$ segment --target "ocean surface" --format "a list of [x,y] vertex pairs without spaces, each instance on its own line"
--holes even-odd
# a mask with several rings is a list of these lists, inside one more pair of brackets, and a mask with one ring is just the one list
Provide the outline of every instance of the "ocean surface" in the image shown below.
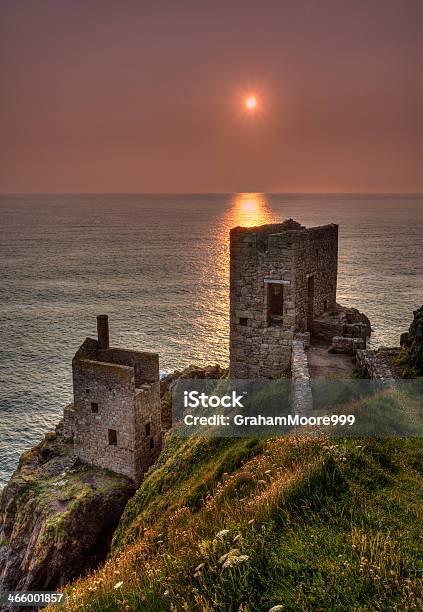
[[373,325],[372,345],[398,345],[400,333],[408,328],[414,309],[423,303],[423,196],[379,196],[238,194],[188,195],[89,195],[0,197],[0,488],[16,467],[20,453],[41,440],[44,432],[53,428],[60,418],[64,406],[72,399],[71,358],[83,339],[96,331],[96,314],[108,313],[113,345],[159,352],[162,372],[193,364],[228,363],[228,236],[231,226],[256,225],[291,217],[308,226],[333,222],[340,225],[339,248],[338,302],[366,311]]

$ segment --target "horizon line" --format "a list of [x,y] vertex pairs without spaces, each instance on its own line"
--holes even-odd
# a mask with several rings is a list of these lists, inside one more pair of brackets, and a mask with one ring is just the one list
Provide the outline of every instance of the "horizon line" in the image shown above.
[[109,196],[152,195],[225,195],[248,194],[282,195],[286,196],[318,195],[351,196],[379,195],[388,196],[423,196],[423,191],[419,192],[399,191],[334,191],[267,191],[241,190],[239,191],[112,191],[108,192],[98,191],[68,191],[56,192],[52,191],[40,192],[8,192],[0,193],[0,197],[33,196],[73,196],[77,195],[84,196]]

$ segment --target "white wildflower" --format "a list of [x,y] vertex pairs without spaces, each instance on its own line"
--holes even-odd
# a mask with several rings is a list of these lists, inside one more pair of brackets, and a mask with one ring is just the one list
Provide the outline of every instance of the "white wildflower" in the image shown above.
[[216,536],[217,538],[222,539],[229,533],[229,531],[228,529],[224,529],[220,531],[216,534]]
[[231,549],[230,551],[224,554],[219,558],[218,562],[221,564],[223,563],[230,557],[238,556],[240,553],[239,549]]
[[228,557],[224,563],[222,567],[225,569],[238,565],[244,562],[249,560],[250,557],[247,555],[240,555],[238,556]]

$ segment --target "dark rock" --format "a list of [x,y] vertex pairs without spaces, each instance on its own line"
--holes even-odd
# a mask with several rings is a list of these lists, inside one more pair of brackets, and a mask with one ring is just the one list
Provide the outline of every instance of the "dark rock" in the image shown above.
[[405,332],[400,335],[400,346],[402,347],[406,347],[408,343],[408,332]]
[[400,340],[401,346],[407,350],[408,354],[409,366],[415,370],[417,374],[423,374],[423,305],[413,312],[414,318],[407,333],[402,334]]
[[341,336],[351,338],[361,338],[365,340],[371,336],[371,326],[370,321],[366,315],[355,308],[346,307],[336,303],[336,308],[323,314],[319,317],[313,320],[313,337],[324,342],[331,342],[334,336]]
[[53,590],[94,568],[105,559],[110,547],[111,537],[128,500],[134,493],[133,483],[124,476],[75,462],[72,444],[66,441],[60,433],[46,436],[45,440],[22,456],[17,469],[2,492],[0,500],[0,590]]

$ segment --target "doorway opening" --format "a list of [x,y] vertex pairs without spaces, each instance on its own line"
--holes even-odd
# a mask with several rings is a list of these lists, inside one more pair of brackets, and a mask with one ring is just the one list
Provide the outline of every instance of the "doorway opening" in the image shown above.
[[283,312],[284,302],[283,285],[275,283],[267,283],[267,326],[275,326],[282,325],[283,321]]

